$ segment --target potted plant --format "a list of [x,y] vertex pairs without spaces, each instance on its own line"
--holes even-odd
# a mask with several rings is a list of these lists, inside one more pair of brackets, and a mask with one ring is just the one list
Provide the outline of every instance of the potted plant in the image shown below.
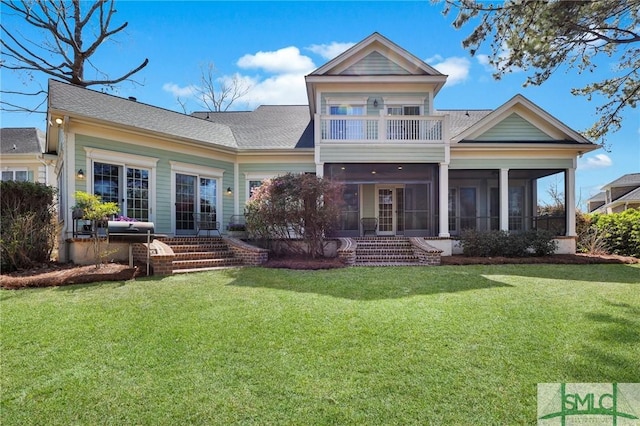
[[227,228],[227,236],[232,237],[240,239],[247,239],[246,225],[241,223],[230,223]]

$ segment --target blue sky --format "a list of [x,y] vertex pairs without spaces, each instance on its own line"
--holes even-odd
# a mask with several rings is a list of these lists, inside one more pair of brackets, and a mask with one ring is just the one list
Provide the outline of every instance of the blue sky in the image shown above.
[[[518,70],[496,82],[485,60],[489,50],[486,46],[473,58],[462,47],[461,42],[473,27],[457,30],[452,27],[453,16],[442,17],[442,5],[432,5],[428,2],[312,2],[118,1],[114,23],[129,22],[126,31],[100,47],[100,54],[93,59],[97,67],[113,76],[119,75],[149,58],[150,64],[132,78],[140,84],[122,82],[113,93],[119,96],[135,96],[138,101],[182,112],[176,98],[179,94],[189,112],[202,109],[189,97],[199,80],[202,66],[213,61],[221,77],[235,76],[252,85],[251,91],[231,109],[252,109],[261,104],[307,104],[304,76],[350,46],[374,32],[378,32],[449,76],[448,82],[435,99],[435,107],[442,109],[476,109],[497,108],[519,92],[576,131],[586,130],[595,120],[596,97],[593,101],[571,95],[569,90],[612,75],[615,64],[611,58],[597,58],[597,71],[579,76],[575,70],[559,70],[541,87],[522,87],[527,74]],[[622,130],[607,137],[608,151],[601,149],[580,157],[576,180],[577,198],[583,202],[606,184],[626,173],[640,172],[640,113],[636,108],[625,111]],[[35,114],[2,113],[1,127],[45,127],[44,116]],[[46,76],[25,83],[25,79],[3,69],[1,82],[3,90],[46,87]],[[34,31],[12,20],[2,9],[4,24],[30,34]],[[94,70],[85,71],[85,78],[96,77]]]

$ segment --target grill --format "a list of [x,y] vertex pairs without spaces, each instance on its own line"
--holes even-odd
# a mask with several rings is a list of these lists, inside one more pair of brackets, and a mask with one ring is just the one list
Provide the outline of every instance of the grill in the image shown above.
[[145,243],[153,241],[155,237],[154,232],[154,226],[153,222],[136,222],[114,221],[108,221],[107,228],[107,237],[110,242],[129,243]]

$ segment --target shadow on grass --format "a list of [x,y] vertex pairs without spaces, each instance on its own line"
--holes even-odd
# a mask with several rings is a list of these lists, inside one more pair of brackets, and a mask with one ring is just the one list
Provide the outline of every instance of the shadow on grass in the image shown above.
[[[495,274],[559,280],[566,281],[577,281],[611,283],[640,284],[640,267],[624,264],[598,264],[578,265],[556,264],[520,265],[522,264],[512,264],[510,265],[484,265],[484,274]],[[471,266],[472,268],[481,266]],[[450,266],[454,268],[457,266]]]
[[640,382],[640,357],[637,351],[640,343],[640,306],[636,306],[626,303],[616,303],[606,301],[605,308],[610,312],[592,312],[584,314],[585,320],[582,324],[575,325],[581,328],[585,337],[582,346],[576,353],[577,355],[568,366],[570,377],[577,382],[620,382],[635,383]]
[[383,268],[352,268],[323,271],[302,271],[255,268],[247,268],[230,271],[229,274],[234,280],[227,285],[243,287],[266,288],[324,295],[340,298],[356,300],[378,300],[444,293],[451,293],[499,287],[511,287],[510,285],[485,278],[475,272],[467,272],[463,270],[454,271],[435,268],[405,267],[387,267]]

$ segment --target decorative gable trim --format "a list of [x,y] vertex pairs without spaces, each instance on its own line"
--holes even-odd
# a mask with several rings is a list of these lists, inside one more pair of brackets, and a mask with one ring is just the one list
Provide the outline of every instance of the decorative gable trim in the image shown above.
[[388,39],[380,34],[375,32],[361,42],[352,47],[310,74],[310,75],[332,75],[341,74],[346,70],[364,59],[369,55],[374,52],[378,53],[407,71],[407,74],[420,75],[446,76],[441,73],[401,47],[392,42]]
[[520,94],[518,94],[501,106],[468,128],[452,138],[452,143],[457,143],[462,141],[479,142],[483,142],[482,137],[490,130],[515,113],[542,133],[548,135],[549,139],[546,141],[570,141],[576,143],[593,145],[594,149],[599,147],[582,136]]

